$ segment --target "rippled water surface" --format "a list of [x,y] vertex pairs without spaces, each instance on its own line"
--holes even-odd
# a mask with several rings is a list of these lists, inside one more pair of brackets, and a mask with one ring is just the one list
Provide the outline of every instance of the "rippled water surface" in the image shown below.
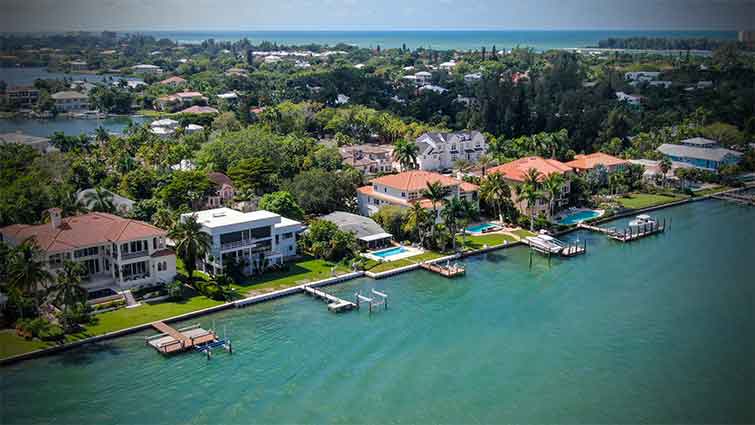
[[344,296],[375,287],[391,294],[389,310],[370,315],[365,311],[332,315],[322,303],[302,295],[201,318],[197,321],[230,334],[236,353],[218,353],[210,362],[195,352],[165,359],[144,345],[143,333],[0,369],[1,423],[139,424],[144,423],[488,423],[745,422],[755,421],[753,410],[754,307],[755,209],[714,201],[706,201],[653,213],[672,222],[668,233],[628,244],[609,241],[597,234],[575,233],[568,238],[588,241],[588,255],[565,261],[534,256],[530,270],[528,250],[515,248],[466,260],[468,275],[451,281],[422,270],[383,280],[358,280],[330,288]]

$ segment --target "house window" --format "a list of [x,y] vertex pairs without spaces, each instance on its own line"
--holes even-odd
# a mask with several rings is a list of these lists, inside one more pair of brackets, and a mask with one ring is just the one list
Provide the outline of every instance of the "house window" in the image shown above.
[[287,232],[282,235],[283,240],[290,239],[294,236],[293,232]]
[[146,242],[141,240],[136,240],[138,241],[134,241],[130,242],[130,252],[134,253],[135,252],[140,252],[146,250],[147,250],[147,244]]
[[153,237],[153,249],[157,249],[158,244],[156,236],[154,239]]
[[266,227],[262,227],[250,229],[250,233],[253,238],[257,239],[262,238],[266,238],[271,236],[271,227],[269,226],[264,226]]
[[401,195],[401,197],[406,197],[406,193],[404,192],[402,192]]
[[49,256],[49,265],[52,266],[58,266],[62,264],[62,258],[61,254],[56,254]]

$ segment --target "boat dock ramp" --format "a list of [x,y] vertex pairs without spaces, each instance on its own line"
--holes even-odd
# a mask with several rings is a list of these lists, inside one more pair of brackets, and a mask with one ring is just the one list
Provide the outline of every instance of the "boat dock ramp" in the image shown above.
[[627,227],[622,230],[619,230],[615,228],[604,228],[583,223],[579,223],[577,227],[584,229],[605,234],[610,238],[622,242],[629,242],[643,238],[652,235],[664,232],[667,227],[665,218],[662,222],[653,221],[633,227]]
[[330,311],[338,313],[358,308],[357,304],[353,302],[339,298],[320,289],[310,286],[306,286],[303,288],[306,293],[327,303]]
[[162,354],[167,355],[182,352],[190,349],[219,341],[217,336],[214,331],[202,329],[198,323],[194,325],[176,330],[176,329],[162,322],[155,322],[150,325],[161,333],[146,338],[145,342]]

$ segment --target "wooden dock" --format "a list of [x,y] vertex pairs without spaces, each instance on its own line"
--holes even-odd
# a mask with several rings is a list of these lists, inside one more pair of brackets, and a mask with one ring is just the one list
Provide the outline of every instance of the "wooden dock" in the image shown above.
[[455,265],[439,265],[435,263],[421,263],[420,267],[426,270],[439,274],[444,277],[451,278],[465,274],[465,269],[463,266]]
[[664,232],[666,228],[665,218],[662,224],[657,222],[645,224],[641,226],[637,226],[635,230],[630,227],[626,228],[622,231],[612,228],[607,228],[599,227],[579,222],[578,227],[584,229],[605,234],[610,238],[622,242],[629,242],[643,238],[652,235]]
[[306,286],[303,288],[306,293],[324,301],[328,304],[328,309],[333,312],[339,313],[357,308],[357,304],[353,302],[339,298],[322,290],[310,286]]
[[755,206],[755,195],[747,195],[734,192],[726,192],[711,196],[714,198],[720,200],[731,201],[751,206]]
[[163,322],[155,322],[150,325],[161,333],[147,338],[145,342],[154,348],[159,352],[166,355],[184,351],[193,347],[217,341],[217,336],[212,330],[208,331],[201,328],[198,324],[177,330]]

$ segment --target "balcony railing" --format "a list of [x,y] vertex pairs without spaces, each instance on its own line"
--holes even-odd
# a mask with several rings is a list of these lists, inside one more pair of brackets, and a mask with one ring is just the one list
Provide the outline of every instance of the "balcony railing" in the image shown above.
[[222,244],[221,245],[221,250],[227,250],[237,248],[254,244],[255,240],[253,239],[244,239],[236,241]]
[[150,273],[141,273],[139,274],[134,274],[126,276],[124,275],[123,277],[123,281],[126,282],[131,281],[144,279],[150,277]]
[[127,260],[135,258],[143,257],[148,255],[148,250],[144,250],[142,251],[126,253],[121,254],[121,260]]

